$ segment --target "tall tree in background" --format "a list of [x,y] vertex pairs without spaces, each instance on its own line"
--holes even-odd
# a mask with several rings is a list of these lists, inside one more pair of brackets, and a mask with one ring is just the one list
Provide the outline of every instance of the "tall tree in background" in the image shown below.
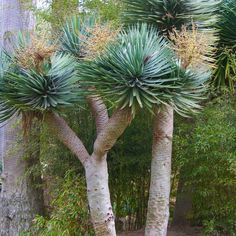
[[[126,23],[144,22],[149,23],[155,26],[159,29],[160,33],[165,35],[168,39],[172,40],[183,69],[190,69],[195,62],[194,60],[199,55],[200,45],[199,40],[196,36],[194,27],[197,27],[202,33],[204,29],[208,34],[210,32],[208,27],[214,23],[216,19],[214,15],[218,1],[179,1],[175,0],[165,1],[158,1],[150,0],[144,3],[142,0],[134,1],[125,1],[126,5],[126,10],[124,15]],[[202,99],[201,95],[196,96],[191,93],[188,85],[177,95],[172,97],[169,105],[162,104],[161,109],[155,109],[155,116],[153,132],[152,162],[151,169],[151,180],[149,198],[147,219],[145,236],[166,235],[169,217],[169,200],[170,190],[171,168],[172,139],[174,115],[174,109],[181,113],[187,113],[199,107],[194,103]],[[199,82],[198,86],[195,83],[196,89],[199,86],[204,88],[204,84],[200,85],[202,80],[201,75],[194,76],[189,80],[193,82],[192,93],[194,90],[194,83]],[[189,40],[189,46],[186,41],[188,37],[195,37],[195,42]],[[197,67],[200,67],[194,72],[202,70],[200,63]],[[192,32],[192,36],[187,33],[190,28]],[[208,51],[204,51],[202,57]],[[186,33],[182,33],[179,31],[186,31]],[[192,99],[195,102],[188,102]],[[195,43],[194,48],[191,44]]]
[[[41,188],[37,185],[41,184],[41,173],[39,172],[33,176],[32,174],[27,174],[27,169],[35,165],[39,164],[39,153],[37,152],[28,150],[28,141],[23,140],[21,125],[21,118],[16,117],[2,124],[1,133],[1,156],[3,165],[2,182],[2,189],[0,197],[0,235],[20,235],[20,233],[29,229],[36,214],[41,214],[43,211],[43,198]],[[12,46],[17,37],[18,30],[33,30],[34,26],[34,18],[28,9],[28,5],[23,4],[19,1],[13,0],[7,1],[1,0],[1,33],[1,47],[3,47],[9,51],[13,50]],[[1,51],[0,75],[2,76],[7,68],[6,60],[4,60],[4,55]],[[29,140],[38,136],[31,133],[30,137],[27,138]]]

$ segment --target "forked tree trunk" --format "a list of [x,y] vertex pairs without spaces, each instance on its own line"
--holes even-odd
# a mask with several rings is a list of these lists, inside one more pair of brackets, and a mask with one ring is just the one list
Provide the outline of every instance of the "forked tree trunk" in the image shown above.
[[60,141],[62,141],[78,158],[85,168],[88,200],[90,209],[91,216],[96,236],[116,236],[115,223],[110,197],[108,182],[107,156],[107,152],[112,148],[116,141],[122,134],[126,128],[130,123],[132,119],[131,111],[129,109],[119,110],[115,112],[109,120],[108,119],[107,111],[101,102],[92,101],[91,108],[95,117],[97,130],[97,137],[94,145],[94,149],[92,155],[88,153],[82,142],[79,138],[61,117],[55,114],[51,113],[46,114],[44,120]]
[[153,142],[152,152],[151,175],[150,190],[149,194],[148,209],[146,227],[145,232],[145,236],[167,236],[167,231],[169,216],[169,203],[170,189],[171,167],[172,144],[173,128],[173,108],[169,106],[165,106],[160,112],[156,112],[156,117],[154,117]]

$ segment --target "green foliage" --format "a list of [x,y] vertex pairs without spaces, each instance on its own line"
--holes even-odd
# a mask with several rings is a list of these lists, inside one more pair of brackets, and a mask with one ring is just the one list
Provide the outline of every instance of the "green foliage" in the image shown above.
[[1,48],[0,51],[0,59],[1,57],[0,64],[0,78],[2,78],[8,69],[9,67],[9,58],[5,52],[5,50],[4,52]]
[[75,83],[79,80],[75,73],[74,66],[74,59],[68,55],[57,54],[51,57],[49,61],[45,61],[42,67],[42,71],[38,72],[30,69],[25,69],[18,67],[16,71],[5,73],[0,82],[1,86],[0,92],[1,100],[1,122],[2,122],[10,118],[14,114],[25,111],[41,111],[54,110],[63,107],[71,106],[74,103],[81,99],[80,94],[80,87]]
[[120,23],[120,16],[122,9],[122,5],[120,0],[85,0],[84,3],[83,7],[90,12],[94,14],[94,13],[99,15],[102,19],[102,20],[111,22],[113,25],[118,26]]
[[38,216],[35,220],[35,229],[38,233],[39,236],[55,236],[59,235],[68,236],[86,236],[93,235],[91,228],[91,224],[89,218],[89,213],[87,208],[86,191],[85,182],[82,177],[78,177],[73,170],[67,172],[61,185],[57,186],[56,195],[53,201],[51,206],[53,209],[52,213],[48,219],[41,216]]
[[210,75],[209,72],[199,70],[198,72],[182,69],[179,63],[176,63],[174,55],[170,49],[168,44],[162,37],[158,36],[158,32],[153,28],[143,24],[130,27],[127,30],[120,33],[116,42],[108,46],[104,54],[98,57],[93,61],[89,61],[78,65],[78,70],[80,71],[81,83],[84,86],[94,86],[106,98],[122,108],[127,107],[131,107],[134,115],[138,108],[147,107],[151,112],[153,105],[171,104],[177,112],[184,114],[199,107],[197,103],[203,96],[205,89],[204,83],[207,81]]
[[54,0],[47,3],[47,7],[42,8],[40,9],[34,8],[34,12],[38,20],[41,24],[45,22],[51,26],[53,31],[58,33],[61,29],[65,22],[69,19],[74,15],[81,16],[87,15],[88,13],[94,15],[99,15],[103,21],[107,21],[111,22],[113,26],[118,27],[120,24],[120,16],[122,9],[122,5],[120,0],[86,0],[82,1],[74,0]]
[[[152,118],[150,114],[142,113],[136,118],[118,141],[115,146],[111,151],[108,159],[109,173],[109,182],[113,207],[116,217],[116,226],[119,231],[123,228],[127,230],[135,230],[143,228],[145,226],[148,198],[148,193],[150,177],[151,151],[152,136],[151,126],[152,128]],[[126,218],[125,224],[120,222],[122,218],[124,223],[124,218]]]
[[87,29],[90,29],[94,27],[96,22],[96,18],[94,16],[82,17],[74,16],[69,20],[68,20],[62,30],[63,33],[61,39],[60,37],[61,45],[61,49],[63,52],[71,54],[77,58],[83,58],[83,50],[84,43],[90,35],[90,34]]
[[79,1],[77,0],[53,0],[51,3],[51,22],[52,22],[54,27],[59,27],[63,25],[66,19],[72,15],[77,13],[78,15]]
[[233,48],[235,47],[236,31],[236,27],[234,23],[236,18],[236,1],[234,0],[225,0],[227,1],[222,1],[222,3],[220,9],[219,20],[217,24],[217,26],[219,30],[219,34],[220,38],[219,45],[228,47]]
[[167,34],[175,28],[179,31],[183,25],[191,26],[191,21],[197,23],[199,28],[203,28],[208,27],[216,22],[216,17],[215,13],[218,5],[220,1],[210,0],[211,1],[199,0],[149,0],[145,1],[141,0],[122,0],[125,4],[124,19],[126,23],[144,22],[149,23],[154,25],[158,28],[161,33]]
[[55,0],[49,1],[45,0],[44,3],[44,7],[39,9],[35,7],[33,8],[34,12],[37,17],[37,21],[41,23],[44,22],[48,23],[51,26],[54,33],[60,31],[60,28],[64,25],[65,21],[73,15],[75,15],[79,14],[79,7],[78,0]]
[[215,70],[213,83],[216,88],[220,90],[225,87],[229,87],[229,88],[233,93],[235,89],[235,85],[236,77],[235,79],[236,71],[236,59],[235,55],[236,49],[235,51],[236,43],[236,28],[234,23],[236,20],[236,0],[230,0],[228,1],[223,1],[220,10],[220,18],[217,27],[219,31],[219,36],[220,36],[218,44],[216,59],[216,66],[217,66]]
[[234,91],[235,90],[236,72],[236,64],[235,49],[230,49],[226,47],[224,47],[221,51],[219,55],[217,57],[216,66],[217,66],[214,72],[214,77],[213,84],[217,89],[222,91],[223,89],[228,87],[230,91]]
[[225,235],[233,235],[236,231],[235,225],[236,217],[236,177],[235,173],[236,161],[236,147],[235,143],[236,131],[235,115],[236,103],[234,98],[230,97],[222,99],[218,99],[211,102],[201,115],[197,116],[194,120],[187,122],[177,123],[174,141],[174,155],[177,159],[174,163],[181,169],[185,183],[192,191],[193,201],[193,211],[191,215],[191,220],[197,224],[203,224],[207,233],[214,235],[221,233]]
[[121,108],[123,108],[127,106],[132,107],[134,113],[137,106],[142,107],[145,105],[150,108],[153,103],[157,103],[158,101],[156,97],[155,89],[159,87],[165,87],[165,84],[171,83],[171,79],[163,79],[161,76],[171,73],[171,54],[164,39],[157,36],[157,31],[151,28],[150,29],[145,25],[130,28],[128,32],[123,32],[121,33],[117,43],[111,44],[106,51],[105,55],[100,57],[94,62],[90,62],[79,65],[80,75],[82,82],[85,86],[95,86],[99,92],[114,99],[113,102],[118,102]]

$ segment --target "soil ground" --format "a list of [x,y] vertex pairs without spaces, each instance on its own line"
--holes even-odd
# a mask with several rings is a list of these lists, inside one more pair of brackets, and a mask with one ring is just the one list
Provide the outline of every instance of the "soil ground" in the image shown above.
[[[201,235],[201,231],[200,228],[193,228],[186,227],[182,228],[170,228],[168,231],[168,232],[167,236],[199,236]],[[117,235],[120,236],[144,236],[144,230],[138,230],[140,231],[130,232],[123,232]]]

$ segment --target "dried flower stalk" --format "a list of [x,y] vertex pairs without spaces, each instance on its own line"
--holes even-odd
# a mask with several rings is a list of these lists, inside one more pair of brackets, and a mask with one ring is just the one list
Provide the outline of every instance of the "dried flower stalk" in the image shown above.
[[103,53],[106,48],[108,44],[115,40],[119,31],[119,29],[117,30],[113,30],[110,25],[104,25],[96,24],[95,26],[91,28],[87,28],[87,31],[89,35],[88,37],[82,36],[83,43],[82,48],[84,56],[85,54],[85,59],[93,59]]
[[181,31],[177,31],[175,28],[172,33],[171,31],[169,38],[173,43],[173,48],[175,51],[178,57],[181,61],[183,67],[186,68],[190,66],[196,68],[198,68],[202,66],[213,66],[214,61],[211,56],[214,50],[214,48],[212,45],[213,40],[213,36],[210,32],[206,34],[199,32],[195,24],[192,24],[192,29],[188,30],[186,26],[182,27]]
[[52,54],[56,52],[57,48],[58,47],[54,44],[50,44],[49,45],[48,40],[49,42],[47,33],[42,33],[38,35],[32,33],[30,36],[30,41],[27,45],[20,47],[15,50],[15,59],[17,64],[21,67],[25,69],[35,69],[35,70],[40,72],[42,69],[42,64],[52,56]]

